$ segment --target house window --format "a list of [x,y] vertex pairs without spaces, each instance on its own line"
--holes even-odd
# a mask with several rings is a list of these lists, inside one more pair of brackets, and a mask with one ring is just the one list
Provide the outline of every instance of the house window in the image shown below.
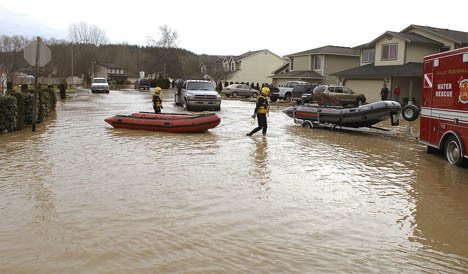
[[290,61],[290,70],[293,71],[294,69],[294,62],[292,61],[294,61],[293,57]]
[[313,61],[314,59],[314,70],[321,70],[322,66],[322,56],[314,56],[313,59],[314,57]]
[[397,43],[393,43],[391,44],[386,44],[382,45],[382,56],[381,60],[384,61],[391,60],[395,60],[397,59],[398,45]]
[[439,51],[439,52],[443,52],[451,50],[450,49],[450,47],[448,46],[444,46],[440,48]]
[[362,52],[362,63],[373,63],[375,60],[375,49],[364,49]]
[[231,71],[235,71],[235,63],[233,63],[235,62],[231,63]]

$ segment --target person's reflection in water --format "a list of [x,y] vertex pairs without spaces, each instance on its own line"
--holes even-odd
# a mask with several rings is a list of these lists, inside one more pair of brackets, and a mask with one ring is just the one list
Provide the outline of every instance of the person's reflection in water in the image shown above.
[[254,162],[258,175],[259,181],[261,185],[265,185],[266,183],[270,182],[270,171],[268,165],[268,144],[266,136],[261,138],[255,139],[256,151],[255,149],[254,158]]

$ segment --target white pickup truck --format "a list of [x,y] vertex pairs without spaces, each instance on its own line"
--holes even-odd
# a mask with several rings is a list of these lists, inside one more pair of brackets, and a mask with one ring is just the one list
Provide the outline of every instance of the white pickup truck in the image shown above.
[[289,81],[283,85],[278,87],[278,90],[270,93],[270,101],[275,102],[279,99],[286,100],[284,101],[289,101],[291,97],[292,91],[292,90],[296,85],[301,84],[308,84],[307,82],[299,81]]

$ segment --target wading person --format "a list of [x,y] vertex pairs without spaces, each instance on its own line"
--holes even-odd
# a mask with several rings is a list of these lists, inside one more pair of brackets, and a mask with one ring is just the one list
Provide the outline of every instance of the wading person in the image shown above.
[[253,118],[257,117],[258,122],[258,126],[249,133],[245,134],[248,136],[252,136],[255,133],[260,130],[262,130],[263,135],[265,136],[267,131],[267,113],[269,112],[269,108],[268,97],[270,91],[268,87],[263,87],[261,93],[262,94],[257,97],[256,107],[254,113],[251,118]]
[[401,91],[400,90],[399,85],[397,85],[394,90],[393,92],[394,96],[394,100],[397,102],[399,102],[400,95]]
[[155,90],[152,100],[153,104],[154,112],[157,113],[161,113],[161,109],[163,108],[162,103],[162,101],[160,97],[160,93],[161,89],[160,87],[156,87]]
[[386,83],[384,83],[383,88],[382,88],[380,93],[381,97],[381,100],[386,100],[388,99],[389,91],[386,85]]

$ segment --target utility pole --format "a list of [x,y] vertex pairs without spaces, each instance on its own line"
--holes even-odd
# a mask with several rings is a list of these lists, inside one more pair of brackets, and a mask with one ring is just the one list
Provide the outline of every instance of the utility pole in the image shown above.
[[37,37],[35,65],[35,89],[33,97],[33,101],[32,120],[32,131],[35,132],[36,126],[37,103],[38,91],[38,67],[40,52],[40,46],[41,38]]
[[74,56],[73,45],[72,43],[71,52],[71,72],[72,80],[72,84],[71,84],[73,88],[74,80]]

